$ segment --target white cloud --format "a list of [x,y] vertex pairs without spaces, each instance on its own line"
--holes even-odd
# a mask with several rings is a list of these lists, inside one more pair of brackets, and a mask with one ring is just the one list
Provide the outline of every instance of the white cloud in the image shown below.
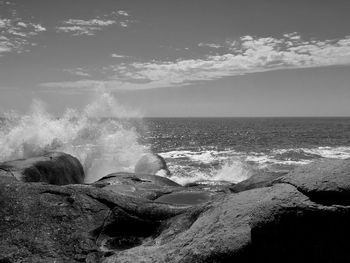
[[2,53],[16,52],[20,53],[24,51],[30,46],[36,45],[31,39],[31,38],[46,30],[47,29],[40,24],[29,22],[24,22],[21,18],[15,17],[17,18],[0,18],[0,57]]
[[116,58],[127,58],[128,56],[116,54],[117,53],[113,53],[112,55],[111,53],[111,57]]
[[72,19],[68,19],[68,20],[62,22],[62,26],[57,27],[57,31],[60,32],[71,33],[75,36],[82,35],[93,35],[98,31],[102,30],[105,27],[112,25],[116,23],[116,21],[110,20],[91,19],[91,20]]
[[110,14],[95,18],[86,20],[80,19],[70,19],[62,21],[60,26],[56,27],[57,32],[70,33],[74,36],[86,35],[91,36],[95,35],[99,31],[103,30],[103,29],[113,25],[118,25],[122,27],[128,27],[130,20],[121,20],[120,16],[121,17],[126,17],[130,15],[127,12],[122,10],[114,11]]
[[126,11],[122,10],[118,10],[120,11],[117,11],[117,15],[118,14],[122,16],[129,16],[129,15]]
[[201,47],[206,47],[218,49],[223,47],[222,45],[213,43],[199,43],[198,46]]
[[119,23],[121,27],[125,27],[123,28],[128,27],[128,23],[124,21],[123,21]]
[[42,32],[46,31],[46,28],[39,24],[32,24],[33,28],[34,26],[34,30],[37,34],[37,32]]
[[46,28],[40,24],[21,18],[16,10],[13,9],[14,4],[13,4],[4,1],[0,2],[0,7],[2,11],[2,15],[0,19],[0,56],[6,53],[15,52],[20,53],[28,50],[29,46],[33,46],[36,44],[33,40],[33,37],[37,36],[42,32],[46,30]]
[[[96,84],[118,89],[143,89],[184,85],[190,84],[196,81],[211,80],[231,76],[282,69],[320,67],[338,65],[350,65],[350,35],[341,39],[321,40],[303,40],[300,35],[293,33],[284,35],[282,38],[244,36],[237,40],[226,43],[226,50],[223,54],[209,55],[200,59],[181,59],[174,61],[158,61],[125,63],[108,67],[114,73],[105,81],[97,81],[93,82],[89,81],[64,83],[64,87],[70,87],[75,88],[81,84],[88,85]],[[47,87],[59,87],[59,83],[43,84]]]
[[90,74],[83,68],[79,68],[81,67],[74,69],[66,69],[62,70],[76,76],[86,77],[90,77]]

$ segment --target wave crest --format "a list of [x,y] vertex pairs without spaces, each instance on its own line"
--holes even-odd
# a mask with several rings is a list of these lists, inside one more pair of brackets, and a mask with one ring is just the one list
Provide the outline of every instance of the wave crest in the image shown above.
[[46,110],[44,104],[38,100],[34,101],[28,114],[24,115],[13,113],[7,114],[5,122],[0,129],[0,155],[1,161],[36,156],[48,151],[62,151],[70,154],[78,158],[83,165],[86,175],[86,182],[92,182],[111,172],[122,171],[131,171],[137,161],[148,149],[138,142],[139,135],[128,120],[139,117],[138,113],[127,109],[118,104],[114,97],[107,93],[102,93],[96,97],[95,101],[88,105],[81,111],[73,109],[67,109],[61,118],[56,118]]

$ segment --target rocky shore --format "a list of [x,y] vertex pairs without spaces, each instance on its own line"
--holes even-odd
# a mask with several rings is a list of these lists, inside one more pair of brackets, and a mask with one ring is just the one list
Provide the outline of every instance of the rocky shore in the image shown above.
[[92,184],[83,184],[84,172],[78,160],[72,156],[62,153],[50,153],[40,157],[13,161],[0,164],[0,263],[29,262],[163,262],[350,262],[347,239],[350,235],[350,160],[323,159],[298,168],[287,174],[258,174],[236,185],[217,187],[192,185],[183,187],[165,177],[155,175],[159,169],[168,174],[166,164],[155,155],[151,158],[142,158],[135,173],[113,173]]

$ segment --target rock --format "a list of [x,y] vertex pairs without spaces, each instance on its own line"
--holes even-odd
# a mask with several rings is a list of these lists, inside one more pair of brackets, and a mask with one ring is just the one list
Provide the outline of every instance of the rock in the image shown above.
[[210,201],[215,194],[211,192],[205,191],[197,191],[181,190],[183,191],[178,191],[167,194],[165,194],[154,200],[157,202],[165,203],[169,204],[186,205],[196,205],[204,203]]
[[170,175],[170,172],[164,159],[164,158],[157,154],[149,153],[141,157],[141,159],[136,163],[135,168],[135,173],[142,174],[155,174],[162,175],[167,176],[165,175]]
[[85,177],[83,168],[78,159],[68,154],[60,152],[51,152],[42,156],[36,157],[5,162],[0,164],[0,175],[14,176],[18,180],[25,182],[43,182],[56,185],[75,184],[83,183]]
[[38,183],[26,183],[18,181],[12,177],[0,176],[0,262],[100,262],[104,256],[111,254],[110,250],[117,251],[127,249],[140,244],[146,239],[156,235],[162,221],[184,212],[188,208],[180,208],[163,204],[157,204],[145,199],[141,199],[117,194],[87,185],[76,184],[72,185],[60,186]]
[[310,199],[320,203],[329,204],[335,203],[340,204],[350,205],[350,160],[321,159],[310,164],[297,168],[285,176],[277,180],[277,182],[291,184],[310,197]]
[[286,174],[286,172],[269,172],[265,171],[263,172],[259,172],[253,175],[249,178],[230,187],[228,188],[232,191],[230,192],[236,193],[252,189],[271,186],[273,185],[275,180],[281,176]]
[[147,174],[140,174],[132,173],[120,172],[107,175],[91,185],[98,187],[117,193],[132,196],[144,198],[148,199],[153,200],[164,194],[170,193],[174,191],[182,188],[180,185],[174,182],[167,178],[159,176]]
[[[0,262],[102,262],[107,263],[134,262],[259,262],[350,262],[347,239],[350,235],[350,185],[350,180],[346,181],[348,162],[326,161],[315,166],[323,168],[313,173],[312,166],[303,168],[303,172],[296,170],[296,176],[300,175],[299,180],[291,182],[291,174],[275,181],[275,185],[245,191],[233,194],[214,194],[209,201],[194,206],[169,204],[105,190],[102,185],[72,185],[60,186],[37,183],[24,183],[7,176],[0,176]],[[325,198],[314,198],[318,195],[324,197],[324,192],[332,192],[332,202],[325,202]],[[191,189],[179,187],[180,191],[173,191],[172,193],[187,193]],[[332,177],[327,171],[330,167],[334,168]],[[172,187],[165,181],[159,183],[166,187]],[[144,180],[143,175],[133,177],[137,180]],[[109,183],[112,177],[101,180]],[[310,178],[305,174],[310,172]],[[118,183],[124,180],[119,178]]]
[[287,262],[348,262],[350,258],[347,239],[350,233],[350,206],[326,206],[313,202],[305,195],[289,184],[277,184],[273,186],[250,190],[235,194],[219,196],[210,203],[195,207],[185,213],[175,216],[164,223],[161,233],[153,239],[138,246],[123,251],[119,251],[102,261],[106,263],[133,262]]

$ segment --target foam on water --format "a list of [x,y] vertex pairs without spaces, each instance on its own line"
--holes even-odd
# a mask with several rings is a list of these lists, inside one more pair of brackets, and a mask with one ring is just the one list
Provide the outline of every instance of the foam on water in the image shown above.
[[172,151],[160,153],[161,154],[163,158],[176,159],[181,159],[186,158],[191,160],[194,161],[203,163],[208,164],[214,163],[221,160],[226,160],[228,156],[237,156],[240,154],[239,153],[233,150],[222,151],[210,150],[197,151],[183,150],[175,150],[177,151]]
[[[134,166],[137,161],[148,149],[144,146],[138,143],[138,135],[134,128],[125,126],[125,121],[129,118],[134,118],[139,116],[138,112],[130,111],[119,105],[113,96],[107,93],[100,93],[91,104],[88,105],[82,110],[67,109],[61,118],[56,118],[48,112],[40,101],[34,101],[29,113],[25,115],[21,115],[12,113],[5,116],[6,120],[0,129],[0,161],[29,157],[39,155],[47,151],[62,151],[71,154],[79,159],[83,165],[86,173],[86,182],[92,182],[112,172],[121,171],[133,171]],[[109,117],[104,119],[101,117]]]
[[266,169],[274,171],[287,171],[297,166],[308,164],[320,158],[326,158],[345,159],[350,158],[350,147],[319,147],[315,148],[301,148],[279,149],[273,149],[267,152],[240,152],[233,150],[225,150],[221,151],[209,149],[210,150],[178,150],[160,153],[167,161],[170,169],[173,173],[171,179],[181,184],[185,184],[194,182],[203,181],[219,182],[224,181],[232,183],[237,183],[249,178],[253,171],[257,169]]
[[[248,179],[251,175],[252,168],[244,161],[240,158],[236,157],[232,157],[232,151],[229,158],[223,156],[229,152],[219,154],[219,152],[213,151],[199,152],[196,157],[195,152],[189,151],[174,151],[171,153],[161,153],[162,157],[167,158],[169,168],[172,172],[171,180],[183,185],[196,182],[202,182],[214,184],[228,183],[236,183]],[[192,162],[198,163],[198,167],[186,164],[179,164],[175,159],[182,159],[187,158]],[[205,167],[201,167],[204,163]]]

